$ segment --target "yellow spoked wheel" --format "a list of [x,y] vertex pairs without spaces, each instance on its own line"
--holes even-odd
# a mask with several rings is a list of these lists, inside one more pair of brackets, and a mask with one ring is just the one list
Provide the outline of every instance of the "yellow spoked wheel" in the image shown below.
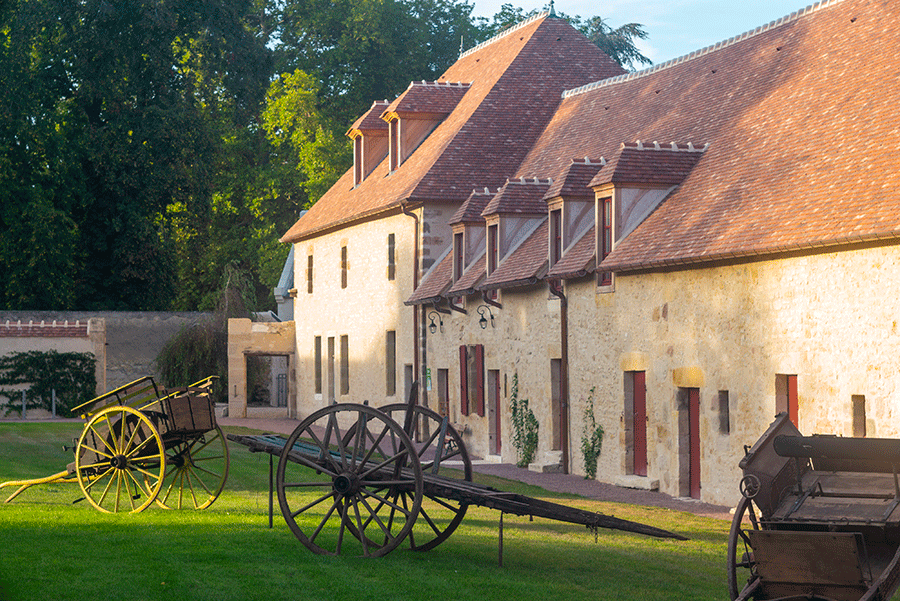
[[206,509],[216,500],[223,489],[228,475],[229,456],[226,438],[218,426],[213,430],[187,439],[166,451],[167,465],[162,489],[155,502],[162,507],[172,509]]
[[142,511],[154,501],[162,486],[166,460],[162,438],[147,416],[127,406],[114,406],[103,410],[90,418],[78,440],[75,465],[78,483],[89,503],[100,511],[112,513],[124,512],[137,513]]

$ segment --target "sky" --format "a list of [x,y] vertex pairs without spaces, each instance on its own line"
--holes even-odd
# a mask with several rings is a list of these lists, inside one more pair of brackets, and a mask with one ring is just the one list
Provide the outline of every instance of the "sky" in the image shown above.
[[[670,60],[751,30],[815,3],[815,0],[560,0],[554,0],[557,12],[584,17],[601,16],[614,28],[633,21],[642,24],[649,35],[648,39],[637,43],[641,51],[656,64]],[[533,9],[546,9],[550,0],[474,0],[474,16],[492,16],[504,2],[520,6],[527,12]]]

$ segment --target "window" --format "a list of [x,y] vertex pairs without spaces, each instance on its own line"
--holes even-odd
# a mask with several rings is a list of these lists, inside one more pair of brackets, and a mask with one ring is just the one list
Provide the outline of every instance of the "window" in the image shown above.
[[496,224],[488,226],[488,245],[487,268],[487,275],[489,275],[496,270],[499,262],[499,226]]
[[[599,270],[601,262],[611,253],[613,239],[612,230],[613,222],[612,205],[612,198],[608,197],[599,200],[600,223],[598,230],[598,251],[597,264]],[[612,285],[612,272],[598,272],[598,284],[603,286]]]
[[797,375],[781,374],[776,374],[776,413],[787,413],[791,422],[798,427],[798,386]]
[[323,390],[322,381],[323,372],[322,365],[322,336],[316,336],[314,340],[315,366],[314,371],[315,371],[314,378],[315,394],[321,395]]
[[386,334],[386,396],[392,396],[396,395],[396,331],[387,331]]
[[361,184],[364,178],[363,169],[363,139],[361,135],[354,138],[354,186]]
[[399,166],[399,120],[395,119],[389,122],[389,166],[390,172],[394,172]]
[[395,279],[396,272],[395,261],[395,234],[390,233],[387,240],[388,254],[387,279],[391,281]]
[[453,278],[454,282],[458,280],[462,276],[464,268],[464,255],[465,251],[464,244],[464,233],[456,233],[454,236],[454,244],[453,253],[454,251]]
[[309,294],[313,293],[313,254],[308,255],[307,268],[307,293]]
[[459,346],[459,354],[460,362],[459,366],[460,374],[460,407],[461,415],[469,415],[469,402],[468,379],[468,351],[465,345]]
[[718,394],[719,431],[722,434],[730,434],[730,416],[729,395],[729,391],[725,390],[720,390]]
[[550,245],[550,251],[549,264],[551,268],[554,265],[561,259],[563,250],[562,235],[562,209],[558,209],[550,211],[550,231],[549,235]]
[[341,395],[345,395],[349,394],[349,344],[347,335],[342,335],[340,338],[340,351],[341,355],[340,360],[340,389]]
[[328,401],[333,403],[336,399],[335,394],[335,338],[331,335],[327,340],[327,377]]
[[851,399],[852,405],[852,419],[853,437],[866,437],[866,404],[864,395],[852,395]]
[[348,277],[347,273],[348,269],[348,259],[347,246],[341,246],[341,288],[346,290],[348,282]]

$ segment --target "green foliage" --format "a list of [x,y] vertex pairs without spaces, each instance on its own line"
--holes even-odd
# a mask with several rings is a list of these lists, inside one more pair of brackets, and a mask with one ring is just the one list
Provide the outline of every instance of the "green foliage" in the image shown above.
[[603,426],[596,423],[594,412],[594,403],[595,387],[592,387],[586,403],[583,418],[581,441],[581,450],[584,463],[585,479],[596,479],[597,465],[597,461],[601,453],[604,434],[604,430]]
[[[56,390],[56,409],[58,415],[67,415],[72,407],[78,406],[96,396],[95,356],[91,353],[62,353],[52,350],[44,352],[38,351],[16,352],[0,357],[0,386],[26,386],[26,410],[35,408],[50,411],[52,407],[52,391]],[[22,389],[14,389],[0,388],[0,396],[6,398],[6,414],[8,415],[20,409]]]
[[[248,318],[255,299],[254,283],[250,275],[234,264],[226,266],[220,293],[213,318],[185,327],[164,345],[156,359],[156,368],[160,374],[163,385],[170,388],[187,386],[211,375],[219,376],[213,393],[217,402],[227,402],[228,378],[227,332],[229,318]],[[247,375],[252,382],[259,368]]]
[[513,425],[513,445],[517,452],[517,465],[524,468],[533,461],[537,449],[539,424],[528,404],[528,399],[518,399],[518,376],[516,371],[513,376],[513,380],[510,401],[511,413]]

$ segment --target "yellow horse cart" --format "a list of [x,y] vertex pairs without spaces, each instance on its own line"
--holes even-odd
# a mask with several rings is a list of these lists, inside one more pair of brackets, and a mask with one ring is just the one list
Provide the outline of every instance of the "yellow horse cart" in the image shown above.
[[86,423],[74,447],[75,457],[66,470],[43,478],[1,483],[0,488],[14,486],[19,487],[5,502],[10,501],[31,486],[54,482],[78,482],[85,500],[102,512],[141,512],[154,502],[164,508],[184,508],[203,509],[211,505],[221,493],[227,478],[229,458],[226,438],[217,424],[211,390],[216,377],[211,376],[186,388],[167,391],[157,386],[151,377],[146,376],[91,400],[73,409]]

